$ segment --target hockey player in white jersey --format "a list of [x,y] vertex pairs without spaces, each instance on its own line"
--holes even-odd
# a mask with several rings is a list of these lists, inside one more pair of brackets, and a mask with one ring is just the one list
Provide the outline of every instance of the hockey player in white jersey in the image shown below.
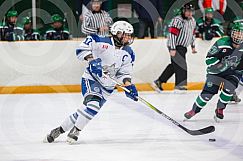
[[82,106],[75,112],[68,117],[60,126],[52,130],[51,131],[44,140],[44,142],[52,142],[61,134],[69,131],[67,137],[67,142],[71,144],[78,140],[79,133],[87,124],[99,111],[113,91],[116,85],[110,79],[106,77],[108,75],[112,78],[117,80],[123,83],[125,87],[131,91],[131,93],[125,92],[126,96],[136,101],[138,95],[137,90],[134,84],[132,84],[131,79],[133,64],[135,57],[133,50],[129,46],[133,41],[133,37],[132,35],[134,30],[132,25],[127,22],[123,21],[116,21],[111,27],[110,31],[112,36],[110,37],[101,37],[97,35],[91,35],[86,38],[80,45],[76,52],[77,58],[88,62],[87,67],[83,75],[81,80],[82,92],[84,99]]

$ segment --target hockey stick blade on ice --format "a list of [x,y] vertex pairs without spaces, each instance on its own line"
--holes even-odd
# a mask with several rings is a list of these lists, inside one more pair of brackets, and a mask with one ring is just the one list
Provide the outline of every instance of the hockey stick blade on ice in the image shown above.
[[[145,100],[139,96],[138,95],[138,99],[152,109],[163,116],[164,117],[169,120],[174,124],[186,132],[191,135],[202,135],[210,133],[215,131],[215,127],[214,126],[210,126],[197,130],[191,130],[185,127],[167,115],[161,111]],[[123,87],[122,90],[123,88],[125,90],[126,88]]]
[[[147,101],[141,97],[139,96],[137,97],[139,101],[140,101],[150,108],[155,111],[159,114],[160,114],[167,119],[172,122],[172,123],[180,128],[189,134],[194,136],[198,135],[202,135],[214,132],[215,131],[215,127],[213,126],[209,126],[201,129],[195,130],[191,130],[185,127],[167,115],[155,107]],[[125,91],[130,93],[132,91],[130,91],[126,88],[121,85],[123,84],[121,84],[112,78],[111,78],[108,76],[104,74],[103,75],[108,78],[109,78],[121,88]]]

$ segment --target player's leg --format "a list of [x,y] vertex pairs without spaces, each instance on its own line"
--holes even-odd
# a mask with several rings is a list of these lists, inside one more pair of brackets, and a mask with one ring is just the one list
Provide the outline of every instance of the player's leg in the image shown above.
[[166,83],[170,77],[174,74],[174,69],[172,64],[169,64],[162,73],[157,80],[154,81],[155,84],[158,89],[162,91],[163,90],[162,85],[162,83]]
[[154,22],[150,22],[152,21],[148,22],[148,24],[150,31],[151,38],[155,38],[156,37],[155,32],[155,27]]
[[173,65],[175,73],[175,89],[182,90],[186,90],[187,80],[187,67],[186,56],[187,48],[181,46],[177,46],[176,48],[177,52],[175,57],[172,58]]
[[224,118],[224,114],[223,112],[227,105],[230,101],[236,88],[237,88],[239,81],[239,77],[238,77],[235,75],[229,75],[231,76],[227,76],[224,81],[224,86],[222,91],[221,91],[217,105],[217,107],[215,111],[215,115],[214,117],[216,121],[219,121],[219,119],[223,119]]
[[83,104],[81,108],[77,110],[78,117],[77,118],[72,129],[69,132],[67,141],[71,144],[77,141],[78,140],[79,132],[94,118],[106,101],[106,98],[108,97],[104,97],[104,95],[108,96],[109,95],[113,92],[112,91],[108,91],[107,93],[104,92],[102,87],[101,86],[98,82],[85,79],[83,79],[83,83],[87,85],[83,88],[82,87],[82,92],[84,96],[84,99]]
[[241,77],[241,79],[236,90],[235,91],[231,100],[231,102],[236,103],[242,102],[241,101],[241,99],[239,97],[240,94],[243,90],[243,77]]
[[144,38],[145,37],[145,33],[147,28],[147,25],[145,21],[140,19],[139,22],[139,27],[138,38]]
[[[56,138],[60,136],[60,134],[62,134],[69,130],[73,128],[76,122],[80,115],[80,109],[78,109],[78,110],[66,118],[62,124],[58,127],[52,130],[51,131],[44,140],[44,142],[49,142],[49,143],[53,142]],[[102,97],[101,90],[97,91],[97,92],[94,90],[96,85],[98,90],[100,87],[98,83],[94,81],[91,81],[87,79],[82,79],[82,93],[85,98],[84,101],[84,103],[85,103],[88,98],[85,97],[89,95],[91,93],[97,97],[98,97],[97,100],[101,98]],[[85,108],[87,104],[84,104],[83,104],[81,108],[82,109],[84,109]],[[90,98],[92,96],[89,96],[89,97]],[[104,104],[104,101],[103,102]]]
[[[65,132],[70,130],[74,125],[78,117],[78,113],[77,111],[75,112],[66,118],[61,125],[61,126],[58,127],[50,131],[50,132],[46,137],[44,140],[44,142],[49,142],[49,143],[53,142],[56,138],[60,136],[60,134],[66,133]],[[83,80],[85,79],[82,79],[82,89],[87,89],[85,82]]]
[[193,105],[192,109],[184,114],[184,116],[186,119],[190,119],[191,118],[196,114],[200,112],[206,105],[208,101],[210,101],[213,96],[218,93],[219,86],[221,81],[216,77],[212,75],[208,75],[207,78],[206,82],[202,91],[198,97],[197,96],[196,100]]
[[86,96],[83,104],[81,108],[77,110],[78,116],[76,121],[75,122],[73,127],[68,134],[68,138],[67,141],[72,144],[74,142],[78,140],[79,133],[89,122],[90,121],[94,118],[101,108],[101,102],[105,102],[106,101],[102,98],[95,95],[89,95],[87,96]]

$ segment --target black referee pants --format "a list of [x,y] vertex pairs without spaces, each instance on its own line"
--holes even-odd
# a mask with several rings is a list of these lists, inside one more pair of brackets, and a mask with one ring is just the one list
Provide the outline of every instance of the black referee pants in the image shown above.
[[161,75],[160,74],[159,81],[162,83],[166,83],[171,76],[175,73],[175,85],[176,87],[181,86],[186,86],[187,84],[187,65],[186,58],[187,48],[182,46],[176,46],[176,55],[173,57],[171,57],[171,62],[166,68]]

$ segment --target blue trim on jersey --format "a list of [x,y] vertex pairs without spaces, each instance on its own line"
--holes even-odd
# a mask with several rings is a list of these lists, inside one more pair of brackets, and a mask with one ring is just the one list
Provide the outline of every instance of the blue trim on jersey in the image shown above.
[[135,60],[135,54],[131,47],[129,46],[125,46],[121,49],[127,51],[130,55],[133,63]]
[[76,49],[76,56],[77,56],[84,50],[79,49]]
[[[100,107],[102,107],[106,101],[103,96],[102,89],[105,90],[104,87],[101,86],[99,82],[96,81],[83,78],[82,77],[81,82],[82,95],[87,97],[87,96],[91,95],[95,95],[101,98],[101,101],[99,103]],[[110,93],[114,92],[112,91],[114,90],[110,90]],[[106,91],[107,93],[107,90]]]
[[95,42],[100,42],[107,43],[113,46],[111,39],[111,37],[102,37],[95,34],[91,34],[90,36],[92,37]]
[[94,116],[98,113],[97,112],[87,107],[85,108],[87,109],[84,109],[85,112],[92,116]]
[[77,121],[78,115],[76,111],[73,115],[73,116]]

